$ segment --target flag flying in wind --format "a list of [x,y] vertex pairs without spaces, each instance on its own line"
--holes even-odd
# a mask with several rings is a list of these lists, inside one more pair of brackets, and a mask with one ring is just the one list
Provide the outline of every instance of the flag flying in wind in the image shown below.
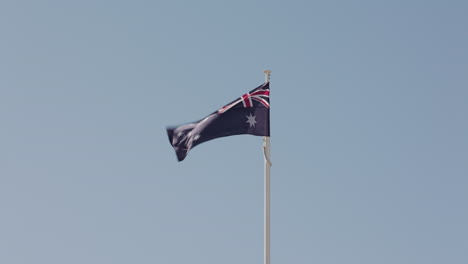
[[184,160],[190,149],[201,143],[217,138],[242,134],[249,134],[259,136],[270,136],[270,125],[269,118],[270,102],[269,97],[270,93],[269,86],[269,81],[247,93],[204,118],[196,122],[176,127],[168,127],[167,130],[169,140],[175,151],[179,162]]

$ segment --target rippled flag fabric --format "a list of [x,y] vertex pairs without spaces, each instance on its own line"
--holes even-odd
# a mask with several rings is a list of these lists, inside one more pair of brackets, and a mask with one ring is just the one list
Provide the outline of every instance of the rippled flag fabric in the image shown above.
[[173,147],[176,153],[179,162],[185,159],[190,149],[204,142],[221,137],[244,134],[248,134],[258,136],[270,136],[270,124],[269,120],[270,110],[270,96],[269,81],[247,93],[204,118],[198,121],[183,125],[174,127],[167,127],[167,132],[170,143]]

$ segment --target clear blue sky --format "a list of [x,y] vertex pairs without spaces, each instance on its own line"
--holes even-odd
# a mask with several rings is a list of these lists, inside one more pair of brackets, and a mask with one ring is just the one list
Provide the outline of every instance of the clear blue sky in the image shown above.
[[236,136],[210,141],[194,148],[185,161],[178,163],[166,135],[165,126],[197,120],[263,82],[263,69],[271,69],[272,189],[272,263],[367,264],[468,263],[468,3],[464,1],[42,1],[3,1],[0,9],[0,264],[112,264],[145,263],[255,264],[263,262],[263,161],[260,136]]

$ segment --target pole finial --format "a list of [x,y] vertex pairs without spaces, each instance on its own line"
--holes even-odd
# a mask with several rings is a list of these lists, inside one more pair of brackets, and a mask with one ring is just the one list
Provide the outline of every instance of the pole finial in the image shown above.
[[265,76],[265,82],[269,82],[270,80],[270,78],[271,70],[264,70]]

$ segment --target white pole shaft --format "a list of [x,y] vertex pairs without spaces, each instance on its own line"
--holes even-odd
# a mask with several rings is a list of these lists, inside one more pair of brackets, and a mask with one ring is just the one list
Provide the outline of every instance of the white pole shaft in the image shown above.
[[[264,187],[264,264],[270,264],[270,169],[271,165],[270,160],[270,137],[265,136],[263,144],[265,159],[265,164]],[[265,70],[265,82],[270,82],[270,76],[271,70]]]
[[[265,165],[264,188],[264,264],[270,264],[270,165],[269,161],[265,158]],[[270,137],[264,137],[264,142],[265,154],[269,159],[270,153]]]

